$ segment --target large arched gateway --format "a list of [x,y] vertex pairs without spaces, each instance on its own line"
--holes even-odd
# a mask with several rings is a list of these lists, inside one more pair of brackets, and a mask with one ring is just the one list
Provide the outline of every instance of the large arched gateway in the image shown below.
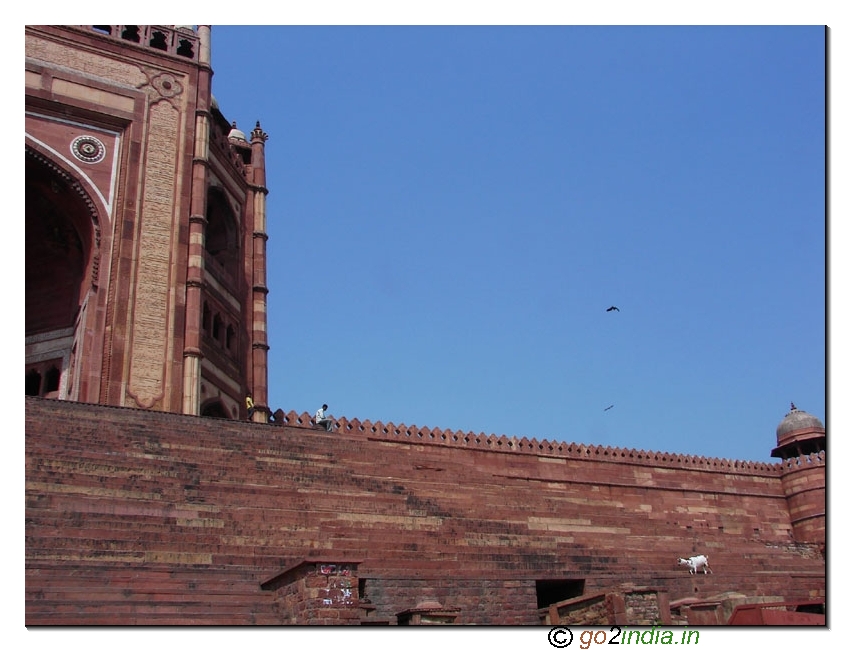
[[83,335],[88,319],[88,308],[96,294],[97,244],[99,240],[98,216],[92,200],[73,177],[45,156],[27,147],[25,182],[25,270],[26,296],[25,316],[26,354],[26,395],[76,399],[78,395],[78,379],[76,359],[84,354],[85,339]]

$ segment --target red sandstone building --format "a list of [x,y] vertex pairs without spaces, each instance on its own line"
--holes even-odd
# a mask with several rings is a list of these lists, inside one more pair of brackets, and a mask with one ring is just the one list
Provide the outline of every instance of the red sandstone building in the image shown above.
[[[736,605],[783,601],[759,619],[792,622],[798,610],[821,611],[825,593],[825,429],[819,419],[793,407],[777,429],[776,463],[757,463],[340,420],[341,436],[312,428],[309,415],[291,412],[267,425],[265,140],[260,124],[247,136],[226,119],[211,94],[210,27],[108,25],[26,27],[26,624],[124,624],[653,624],[727,624]],[[692,575],[677,563],[677,557],[708,554],[713,573]],[[258,410],[246,423],[243,397],[251,389]]]
[[250,386],[257,406],[265,406],[267,387],[264,146],[267,137],[258,124],[249,137],[226,121],[211,94],[210,27],[108,26],[26,27],[26,378],[28,395],[171,412],[235,418],[244,413],[243,399]]

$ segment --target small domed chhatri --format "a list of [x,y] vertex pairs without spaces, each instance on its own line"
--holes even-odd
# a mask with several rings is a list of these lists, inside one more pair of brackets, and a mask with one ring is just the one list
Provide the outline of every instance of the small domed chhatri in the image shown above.
[[784,458],[791,458],[818,452],[826,449],[825,429],[821,420],[815,416],[797,408],[792,401],[791,409],[776,428],[777,446],[771,453],[771,457]]
[[243,131],[239,130],[235,121],[232,121],[232,128],[228,136],[229,139],[234,139],[239,140],[244,142],[248,142],[247,138]]

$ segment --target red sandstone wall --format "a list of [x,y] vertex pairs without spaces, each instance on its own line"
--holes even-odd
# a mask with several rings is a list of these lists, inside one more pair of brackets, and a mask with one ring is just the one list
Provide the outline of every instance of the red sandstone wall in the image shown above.
[[[550,444],[481,436],[407,429],[397,437],[392,426],[356,424],[334,434],[293,426],[283,427],[26,398],[26,624],[127,623],[270,623],[283,621],[278,594],[260,589],[260,582],[304,557],[359,558],[358,574],[371,598],[372,617],[389,620],[428,597],[460,611],[458,624],[538,623],[535,580],[585,579],[585,593],[618,589],[627,583],[666,590],[671,600],[734,591],[749,595],[824,596],[825,566],[817,547],[795,544],[782,483],[783,466],[688,458],[650,453]],[[697,553],[709,554],[715,574],[692,576],[676,565],[676,557]]]
[[797,541],[825,544],[826,532],[825,502],[824,497],[826,487],[825,464],[825,451],[821,453],[786,461],[782,480],[783,488],[788,496],[788,507],[794,536]]

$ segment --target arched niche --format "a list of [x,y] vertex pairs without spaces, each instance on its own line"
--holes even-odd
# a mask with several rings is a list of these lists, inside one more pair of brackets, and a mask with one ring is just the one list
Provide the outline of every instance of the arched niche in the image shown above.
[[234,282],[238,277],[239,245],[239,229],[236,217],[225,194],[220,188],[213,186],[208,189],[205,237],[205,247],[208,259],[213,261],[212,270],[218,275],[223,274],[222,280]]
[[230,415],[221,399],[217,398],[206,401],[201,407],[200,414],[203,417],[211,417],[216,418],[231,419]]

